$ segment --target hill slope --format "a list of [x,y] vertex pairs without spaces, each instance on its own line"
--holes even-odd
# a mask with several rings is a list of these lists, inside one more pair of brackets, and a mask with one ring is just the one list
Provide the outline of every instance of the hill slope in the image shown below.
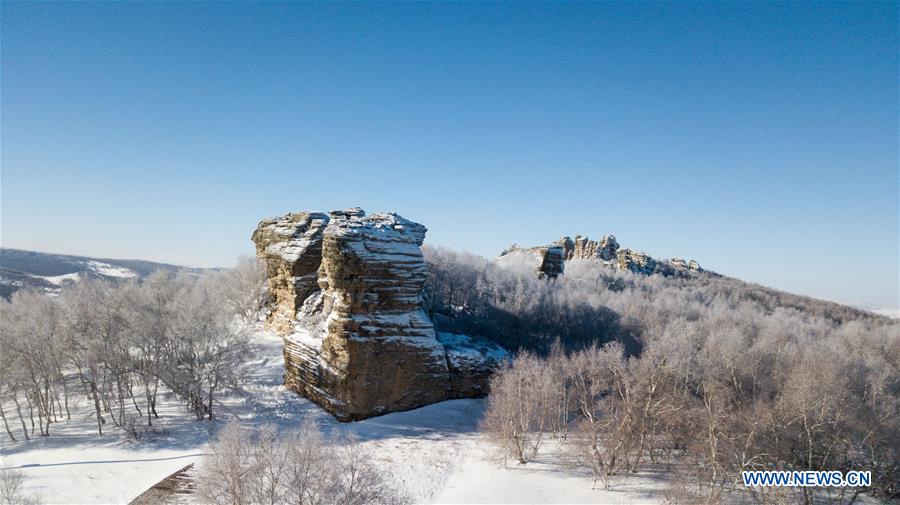
[[198,272],[205,270],[142,260],[129,260],[98,258],[48,253],[6,248],[0,248],[0,296],[7,298],[20,289],[27,288],[34,288],[53,293],[57,292],[62,286],[86,278],[109,280],[116,280],[132,278],[144,278],[157,270]]

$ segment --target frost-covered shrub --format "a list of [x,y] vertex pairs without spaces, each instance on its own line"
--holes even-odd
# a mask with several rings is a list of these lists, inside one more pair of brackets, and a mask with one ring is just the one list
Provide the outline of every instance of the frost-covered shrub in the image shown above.
[[409,499],[389,478],[366,459],[353,440],[326,439],[312,421],[307,420],[295,432],[279,433],[271,426],[265,427],[255,436],[251,430],[242,428],[234,420],[225,426],[210,448],[210,452],[201,463],[198,478],[198,490],[203,498],[217,505],[270,504],[324,505],[329,504],[351,505],[382,504],[389,505],[409,503]]

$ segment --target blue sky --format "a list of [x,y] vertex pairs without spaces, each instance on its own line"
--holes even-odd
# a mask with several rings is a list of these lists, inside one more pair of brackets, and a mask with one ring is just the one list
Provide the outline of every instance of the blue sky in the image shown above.
[[237,255],[253,251],[249,237],[259,218],[303,209],[324,210],[354,206],[373,211],[393,211],[429,226],[428,242],[493,256],[511,243],[537,246],[567,234],[615,234],[622,244],[661,257],[691,257],[724,274],[803,294],[855,303],[898,306],[900,222],[898,167],[898,3],[579,3],[575,4],[47,3],[2,2],[2,18],[2,236],[2,246],[109,257],[139,258],[202,266],[231,264]]

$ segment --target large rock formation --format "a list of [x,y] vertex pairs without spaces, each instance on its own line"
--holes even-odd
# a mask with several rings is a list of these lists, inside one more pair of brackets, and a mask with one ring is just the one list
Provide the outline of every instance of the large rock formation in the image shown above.
[[431,322],[421,307],[421,292],[428,272],[420,249],[427,228],[392,213],[367,215],[359,208],[327,213],[299,213],[262,221],[253,236],[258,256],[266,262],[273,304],[268,323],[285,338],[285,384],[320,404],[342,420],[359,419],[392,411],[408,409],[450,398],[482,395],[487,389],[487,377],[506,352],[492,345],[453,337],[450,350],[438,338]]
[[658,260],[640,251],[620,247],[614,236],[605,234],[599,242],[578,235],[573,239],[566,235],[550,245],[525,248],[514,245],[501,253],[497,263],[505,265],[526,265],[535,269],[541,277],[554,278],[564,273],[566,260],[589,260],[600,261],[617,271],[626,271],[638,274],[649,275],[657,274],[665,276],[686,275],[690,272],[700,272],[704,271],[695,260],[686,261],[679,258],[668,260]]

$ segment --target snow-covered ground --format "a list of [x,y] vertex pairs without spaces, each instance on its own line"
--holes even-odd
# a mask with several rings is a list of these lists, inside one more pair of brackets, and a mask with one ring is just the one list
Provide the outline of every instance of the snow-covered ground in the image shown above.
[[87,266],[96,273],[109,277],[126,278],[133,278],[137,276],[137,273],[127,268],[115,266],[102,262],[92,260],[87,262]]
[[66,283],[72,282],[72,283],[80,281],[80,274],[81,273],[77,272],[72,273],[54,276],[38,276],[41,278],[57,286],[61,286]]
[[896,319],[900,319],[900,308],[876,308],[871,311],[875,313],[886,316]]
[[513,504],[518,503],[637,504],[665,502],[663,494],[668,482],[668,475],[642,473],[614,479],[607,491],[599,481],[595,487],[588,470],[563,463],[566,459],[558,455],[557,443],[549,440],[543,445],[542,454],[537,460],[526,465],[511,464],[506,468],[498,465],[493,449],[479,437],[475,437],[472,444],[468,446],[463,459],[457,464],[433,502],[450,504],[467,503]]
[[[379,465],[403,482],[417,503],[657,503],[663,501],[664,476],[639,474],[617,482],[611,490],[594,489],[589,475],[561,463],[552,453],[555,442],[547,442],[547,457],[529,465],[504,468],[492,459],[491,448],[475,429],[484,409],[484,400],[455,400],[353,423],[340,423],[309,401],[281,387],[282,365],[281,338],[262,331],[255,335],[256,350],[251,363],[245,395],[228,398],[218,407],[220,420],[235,417],[249,425],[275,424],[280,431],[294,428],[304,416],[313,416],[325,432],[353,435]],[[126,503],[163,478],[192,462],[199,462],[220,422],[194,421],[176,399],[168,398],[162,405],[156,429],[138,442],[128,442],[112,427],[100,438],[86,408],[73,420],[52,425],[50,437],[37,437],[29,442],[11,443],[4,435],[0,467],[20,469],[26,477],[27,490],[39,494],[45,503]]]

